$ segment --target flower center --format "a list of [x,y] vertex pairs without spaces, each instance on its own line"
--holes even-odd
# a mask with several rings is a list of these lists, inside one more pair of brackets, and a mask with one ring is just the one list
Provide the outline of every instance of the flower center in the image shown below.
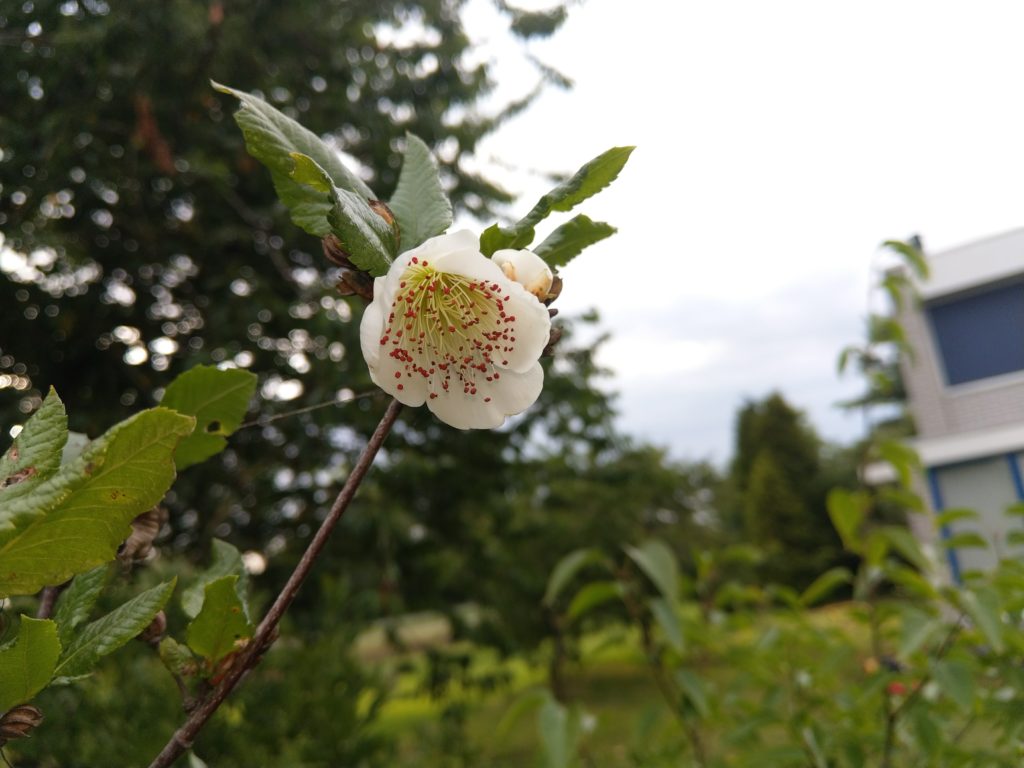
[[403,275],[380,342],[382,347],[390,347],[388,354],[403,367],[394,373],[398,379],[420,376],[430,381],[430,399],[436,398],[438,389],[447,392],[459,386],[465,395],[476,395],[482,381],[491,382],[501,377],[497,368],[508,366],[508,356],[515,346],[515,316],[506,312],[505,305],[510,299],[509,295],[502,296],[502,286],[435,269],[414,256]]

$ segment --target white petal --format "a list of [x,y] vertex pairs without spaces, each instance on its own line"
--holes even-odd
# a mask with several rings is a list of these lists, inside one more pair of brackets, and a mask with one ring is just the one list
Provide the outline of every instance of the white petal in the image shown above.
[[442,258],[449,253],[471,251],[479,253],[479,237],[468,230],[461,230],[456,232],[443,234],[429,239],[408,253],[417,256],[421,261],[425,258],[432,263],[437,259]]
[[485,257],[476,249],[454,250],[443,255],[430,262],[434,266],[441,271],[464,276],[474,280],[485,281],[489,283],[497,283],[503,286],[511,284],[498,265]]
[[548,310],[536,297],[529,293],[520,284],[505,280],[508,290],[509,301],[505,302],[505,311],[516,318],[513,328],[516,341],[512,350],[504,355],[507,362],[502,365],[512,371],[525,371],[537,362],[550,337],[551,322]]
[[386,354],[380,354],[377,366],[370,367],[371,379],[382,389],[404,404],[415,407],[422,405],[427,398],[428,390],[428,384],[426,379],[418,374],[411,374],[405,370],[405,365]]
[[468,395],[461,390],[439,391],[436,398],[427,400],[428,407],[439,419],[459,429],[486,429],[501,426],[507,416],[515,415],[524,411],[538,399],[543,386],[543,368],[536,362],[533,367],[522,373],[507,371],[501,373],[500,379],[490,383],[478,382],[476,395]]
[[[365,309],[360,324],[360,343],[363,356],[371,371],[378,363],[380,356],[380,339],[383,332],[385,319],[381,307],[383,303],[376,298]],[[383,282],[379,277],[375,284]]]

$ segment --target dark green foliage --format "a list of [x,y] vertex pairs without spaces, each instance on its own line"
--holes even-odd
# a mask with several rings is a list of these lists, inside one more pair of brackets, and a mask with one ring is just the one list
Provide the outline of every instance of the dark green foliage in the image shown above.
[[[365,668],[348,657],[344,635],[310,638],[301,647],[283,648],[268,655],[255,673],[203,731],[195,746],[196,753],[212,766],[227,768],[258,766],[288,766],[298,768],[333,768],[337,766],[391,766],[389,742],[367,727],[377,716],[371,704],[384,693]],[[47,768],[130,768],[147,765],[184,717],[177,689],[152,650],[137,641],[122,650],[117,664],[105,664],[102,672],[83,685],[48,689],[35,701],[48,717],[42,731],[5,749],[14,765]]]
[[763,400],[747,402],[737,417],[736,450],[731,471],[732,494],[723,497],[726,523],[764,551],[763,576],[768,580],[803,589],[818,575],[840,560],[839,543],[828,517],[824,500],[829,487],[850,485],[855,479],[853,459],[849,454],[823,445],[801,413],[788,404],[780,394],[774,393]]
[[[506,194],[463,168],[477,141],[527,101],[489,119],[473,109],[491,88],[487,65],[464,66],[468,40],[459,19],[459,0],[363,2],[146,3],[18,5],[0,19],[5,44],[0,76],[0,229],[9,248],[36,255],[32,267],[0,277],[0,371],[22,376],[29,389],[0,389],[0,424],[20,423],[41,387],[53,383],[65,392],[72,429],[94,436],[122,417],[157,401],[174,374],[198,364],[238,364],[260,375],[258,414],[266,415],[372,389],[356,340],[361,304],[336,298],[317,240],[294,226],[276,198],[269,172],[250,157],[232,117],[238,100],[210,89],[210,79],[260,93],[274,106],[343,148],[375,194],[388,200],[398,181],[403,132],[411,132],[439,151],[443,183],[456,208],[489,217]],[[565,343],[547,373],[543,399],[509,429],[496,433],[464,433],[444,427],[424,411],[408,411],[388,444],[388,463],[372,474],[331,547],[344,566],[354,595],[339,612],[360,616],[474,600],[499,604],[504,576],[478,578],[504,536],[515,542],[517,562],[538,560],[528,594],[531,607],[543,592],[544,570],[566,547],[558,545],[546,561],[532,546],[555,530],[578,534],[580,524],[610,533],[643,516],[624,502],[585,509],[570,495],[541,506],[541,487],[552,481],[617,482],[606,469],[626,460],[658,470],[659,455],[636,459],[614,429],[610,397],[594,387],[593,351]],[[279,584],[332,498],[332,493],[383,409],[382,396],[237,430],[223,454],[185,472],[166,501],[171,512],[169,544],[196,556],[210,536],[228,537],[242,549],[272,547],[266,583]],[[427,29],[424,39],[396,47],[391,30],[411,22]],[[273,391],[282,379],[303,387],[297,400],[275,402]],[[527,456],[547,474],[533,475],[512,463]],[[300,611],[319,599],[316,589],[305,590]],[[548,526],[552,513],[570,520]]]

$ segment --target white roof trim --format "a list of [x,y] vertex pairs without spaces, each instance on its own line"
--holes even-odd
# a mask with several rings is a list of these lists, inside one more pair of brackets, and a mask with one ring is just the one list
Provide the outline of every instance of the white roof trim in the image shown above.
[[1024,273],[1024,228],[1005,233],[934,254],[926,253],[929,262],[931,275],[927,280],[917,283],[917,290],[922,299],[929,300]]
[[938,466],[1024,450],[1024,422],[1011,425],[932,438],[918,438],[911,441],[921,460],[922,464],[926,467]]

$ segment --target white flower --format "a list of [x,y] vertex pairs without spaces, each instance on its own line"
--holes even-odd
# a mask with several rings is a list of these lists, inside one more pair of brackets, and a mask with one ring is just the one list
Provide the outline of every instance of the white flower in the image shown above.
[[375,279],[373,301],[367,308],[361,321],[361,345],[373,382],[404,404],[416,407],[426,402],[429,409],[444,422],[461,429],[498,427],[508,416],[522,412],[538,399],[543,383],[543,372],[538,360],[550,336],[550,319],[546,307],[520,284],[507,278],[497,263],[480,254],[478,238],[469,231],[462,231],[432,238],[397,258],[386,275]]
[[517,282],[524,286],[526,290],[542,301],[546,298],[551,288],[553,280],[553,274],[547,264],[533,252],[526,250],[503,249],[495,252],[492,257],[508,278]]

